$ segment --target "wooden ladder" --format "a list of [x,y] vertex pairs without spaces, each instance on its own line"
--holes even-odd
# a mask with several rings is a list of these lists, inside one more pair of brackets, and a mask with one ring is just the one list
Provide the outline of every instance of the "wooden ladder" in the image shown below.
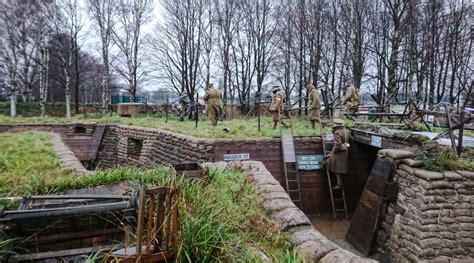
[[282,117],[279,113],[280,119],[280,132],[283,158],[285,178],[286,185],[286,189],[292,201],[295,203],[299,202],[302,206],[301,189],[298,170],[296,160],[296,156],[295,152],[293,130],[290,113],[288,113],[288,117],[284,119],[289,121],[289,126],[290,133],[285,135],[281,122]]
[[[345,195],[344,187],[339,190],[333,190],[331,183],[330,171],[329,170],[326,165],[325,167],[328,183],[333,215],[336,220],[337,218],[337,212],[344,212],[346,220],[347,218],[348,220],[348,212],[346,200]],[[319,123],[321,138],[321,140],[323,151],[324,156],[327,156],[326,146],[325,135],[323,132],[321,118],[319,118]],[[341,205],[342,202],[342,208],[336,207],[336,204]],[[337,192],[338,196],[336,198],[335,195]]]

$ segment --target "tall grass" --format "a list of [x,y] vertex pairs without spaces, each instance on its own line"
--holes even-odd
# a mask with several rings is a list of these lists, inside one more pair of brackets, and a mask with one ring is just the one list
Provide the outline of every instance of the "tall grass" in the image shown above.
[[5,195],[22,193],[27,194],[35,192],[37,188],[41,189],[45,183],[68,173],[66,171],[62,171],[56,154],[51,144],[49,135],[45,133],[35,132],[23,132],[21,133],[0,133],[0,196]]
[[[182,226],[182,232],[178,255],[178,262],[257,262],[261,261],[255,251],[259,251],[267,256],[275,262],[299,262],[300,259],[293,260],[291,248],[287,247],[285,235],[278,230],[272,221],[268,219],[260,207],[260,201],[254,187],[243,174],[234,172],[210,171],[206,178],[199,180],[191,180],[178,177],[175,183],[182,190],[179,205]],[[148,170],[143,171],[136,168],[124,167],[116,169],[96,172],[91,174],[80,176],[68,175],[38,184],[42,187],[31,187],[33,194],[52,193],[125,181],[129,181],[133,184],[139,184],[151,186],[169,186],[173,183],[169,168],[164,166],[159,166]]]
[[474,171],[474,162],[473,157],[472,150],[466,149],[467,153],[460,158],[455,155],[452,149],[453,148],[441,146],[434,152],[423,152],[422,158],[423,164],[423,168],[430,171],[434,171],[439,172],[461,170]]

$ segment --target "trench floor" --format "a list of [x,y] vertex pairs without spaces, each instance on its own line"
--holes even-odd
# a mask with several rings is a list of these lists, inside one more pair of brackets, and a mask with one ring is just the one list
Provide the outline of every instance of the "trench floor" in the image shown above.
[[336,244],[342,248],[350,251],[359,256],[364,257],[363,255],[354,248],[346,241],[345,242],[345,237],[349,229],[351,221],[347,219],[341,218],[334,219],[334,216],[331,214],[325,214],[321,215],[308,215],[308,216],[314,227],[321,233]]
[[309,215],[310,220],[315,228],[330,240],[344,239],[348,231],[350,224],[350,220],[340,218],[334,219],[333,215],[326,215]]

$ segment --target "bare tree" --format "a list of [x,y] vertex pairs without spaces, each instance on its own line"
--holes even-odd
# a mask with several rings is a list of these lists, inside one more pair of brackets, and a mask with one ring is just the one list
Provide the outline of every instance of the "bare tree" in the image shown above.
[[[184,1],[162,0],[161,4],[164,12],[165,22],[156,25],[156,33],[152,39],[152,48],[156,51],[152,54],[159,66],[157,70],[162,73],[161,77],[168,80],[168,82],[179,95],[186,91],[191,101],[193,100],[199,85],[209,81],[207,74],[204,80],[199,77],[202,65],[204,45],[203,40],[204,36],[205,26],[209,24],[209,18],[204,11],[211,2],[200,0],[188,0]],[[208,35],[208,44],[214,44]],[[208,50],[210,56],[211,49],[207,46]],[[205,72],[209,73],[210,68]],[[209,57],[209,63],[211,62]]]
[[116,16],[117,2],[113,0],[88,0],[87,3],[90,15],[92,16],[98,29],[98,31],[101,43],[101,50],[103,67],[102,74],[102,111],[105,113],[107,109],[110,102],[110,72],[109,68],[110,64],[109,55],[112,37],[113,27]]
[[70,0],[66,1],[63,1],[56,5],[52,10],[50,16],[51,21],[48,23],[50,27],[52,45],[50,47],[52,50],[51,55],[58,59],[61,63],[64,80],[63,85],[64,85],[66,108],[66,117],[71,117],[71,97],[73,72],[75,63],[79,58],[76,54],[77,44],[77,39],[81,30],[82,30],[83,24],[81,13],[77,0]]
[[[223,76],[223,87],[224,109],[228,108],[227,107],[227,93],[229,90],[232,105],[234,100],[235,90],[231,88],[231,47],[234,40],[234,36],[236,28],[235,14],[236,0],[228,0],[224,1],[214,0],[214,3],[217,15],[217,21],[219,37],[219,44],[220,56],[222,64]],[[233,104],[231,108],[231,116],[233,112]]]
[[24,102],[32,99],[32,92],[33,88],[38,82],[38,49],[41,38],[41,23],[45,6],[40,2],[24,3],[20,2],[8,1],[3,3],[0,9],[0,24],[4,25],[0,33],[0,65],[1,75],[5,76],[4,80],[10,96],[10,113],[12,117],[16,117],[16,108],[17,96],[21,95]]
[[143,54],[143,44],[144,46],[142,27],[151,20],[151,13],[153,9],[153,2],[150,0],[122,0],[118,6],[118,25],[112,28],[114,42],[120,51],[120,55],[116,56],[116,61],[115,68],[120,75],[125,79],[128,84],[128,88],[127,89],[133,101],[136,101],[137,97],[137,92],[141,83],[146,75],[146,71],[142,70],[144,61]]

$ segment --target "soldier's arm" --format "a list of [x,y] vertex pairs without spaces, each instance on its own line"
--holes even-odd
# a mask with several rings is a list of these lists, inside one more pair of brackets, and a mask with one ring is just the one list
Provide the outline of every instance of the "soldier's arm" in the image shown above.
[[333,152],[336,153],[343,151],[343,150],[342,146],[343,142],[342,138],[338,132],[334,132],[336,133],[333,133],[334,137],[334,141]]
[[204,101],[208,101],[209,97],[209,92],[206,92],[203,99]]

